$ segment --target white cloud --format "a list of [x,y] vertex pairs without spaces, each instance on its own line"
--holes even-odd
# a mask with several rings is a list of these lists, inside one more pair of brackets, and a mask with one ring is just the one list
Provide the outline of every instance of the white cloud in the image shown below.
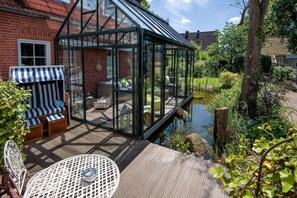
[[[164,9],[166,9],[165,13],[167,14],[166,18],[168,18],[171,26],[172,26],[179,30],[189,29],[189,24],[191,23],[191,19],[189,13],[193,10],[197,9],[197,7],[202,7],[206,6],[209,0],[165,0]],[[162,12],[161,10],[160,10],[159,11],[160,16]]]
[[154,0],[147,0],[148,2],[149,3],[150,3]]
[[191,21],[191,20],[183,17],[182,20],[183,25],[184,24],[192,22]]
[[182,2],[189,4],[191,3],[191,0],[182,0]]
[[208,2],[208,0],[194,0],[197,4],[201,6],[205,6]]
[[233,17],[231,18],[227,21],[234,23],[235,23],[235,24],[240,22],[241,17]]
[[174,7],[178,8],[182,10],[186,7],[186,8],[190,8],[190,5],[193,3],[197,4],[199,6],[205,6],[208,2],[208,0],[166,0],[170,7]]

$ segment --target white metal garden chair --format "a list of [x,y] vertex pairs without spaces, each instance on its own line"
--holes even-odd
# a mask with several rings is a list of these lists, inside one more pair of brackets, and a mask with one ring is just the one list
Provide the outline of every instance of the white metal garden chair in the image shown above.
[[25,166],[19,149],[16,143],[12,140],[8,140],[5,145],[4,148],[4,161],[5,165],[9,168],[10,173],[9,177],[14,186],[17,190],[19,195],[22,195],[26,181],[26,179],[30,178],[32,176],[28,171]]

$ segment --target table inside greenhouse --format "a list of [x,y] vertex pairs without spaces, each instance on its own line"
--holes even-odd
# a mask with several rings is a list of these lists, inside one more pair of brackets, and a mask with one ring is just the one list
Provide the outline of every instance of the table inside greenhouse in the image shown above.
[[[38,172],[36,176],[29,180],[24,196],[25,198],[34,197],[54,197],[58,198],[71,197],[112,197],[118,187],[120,178],[120,173],[118,168],[114,161],[104,156],[89,154],[84,155],[79,155],[62,160],[39,172]],[[87,181],[83,178],[84,172],[88,169],[96,169],[93,182]]]

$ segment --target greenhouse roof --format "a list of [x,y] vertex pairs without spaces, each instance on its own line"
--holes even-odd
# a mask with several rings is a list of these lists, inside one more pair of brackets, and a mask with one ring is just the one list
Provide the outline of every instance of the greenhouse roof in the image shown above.
[[[102,34],[107,34],[132,31],[136,26],[141,29],[144,33],[167,41],[171,43],[184,46],[189,48],[193,48],[193,45],[169,25],[168,21],[165,20],[148,10],[135,3],[130,0],[108,0],[111,5],[105,8],[103,6],[103,1],[89,0],[91,1],[81,0],[77,0],[73,6],[57,34],[57,37],[61,39],[65,38],[69,38]],[[119,38],[122,38],[127,34],[125,33]],[[115,37],[109,36],[111,40]],[[101,4],[96,6],[96,2]],[[106,12],[101,15],[105,11]]]
[[132,20],[136,22],[141,28],[146,30],[157,34],[173,40],[177,42],[181,43],[190,47],[194,46],[169,25],[169,23],[155,14],[144,8],[143,8],[135,3],[128,0],[112,0],[115,4],[132,18]]

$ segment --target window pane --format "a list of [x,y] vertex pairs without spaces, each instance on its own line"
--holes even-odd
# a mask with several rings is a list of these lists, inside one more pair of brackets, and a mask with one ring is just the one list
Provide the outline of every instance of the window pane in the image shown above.
[[35,44],[35,56],[46,56],[46,48],[44,47],[47,47],[43,44]]
[[34,66],[34,63],[33,58],[22,58],[21,65],[24,66]]
[[46,58],[36,58],[35,61],[35,65],[46,65]]
[[96,0],[84,0],[83,3],[83,9],[90,10],[96,9]]
[[21,55],[24,56],[33,56],[33,44],[27,43],[21,43]]

